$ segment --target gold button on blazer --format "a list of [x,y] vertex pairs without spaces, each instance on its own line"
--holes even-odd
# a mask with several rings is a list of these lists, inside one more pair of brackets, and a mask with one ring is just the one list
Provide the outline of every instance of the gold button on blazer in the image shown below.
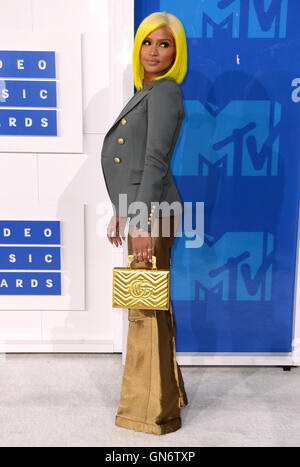
[[[141,212],[127,212],[131,202],[141,201],[146,204],[148,212],[146,222],[136,223],[137,227],[151,231],[151,225],[157,216],[161,217],[161,212],[156,204],[165,201],[171,204],[176,201],[170,215],[177,215],[183,213],[183,204],[170,169],[170,163],[174,148],[180,132],[182,122],[185,116],[180,87],[175,80],[168,78],[164,78],[157,80],[152,80],[146,87],[139,91],[130,99],[106,134],[104,140],[101,155],[101,165],[108,193],[114,208],[115,215],[132,218]],[[123,207],[119,202],[120,193],[127,194],[126,212],[123,212]],[[123,163],[116,163],[115,153]]]

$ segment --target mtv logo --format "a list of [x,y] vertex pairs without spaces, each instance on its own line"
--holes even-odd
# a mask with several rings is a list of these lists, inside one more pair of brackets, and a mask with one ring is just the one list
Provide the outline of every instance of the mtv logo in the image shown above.
[[167,11],[179,17],[183,24],[188,38],[212,38],[225,35],[231,38],[282,38],[286,37],[286,32],[288,0],[192,0],[188,0],[188,6],[181,0],[160,0],[160,6],[162,11]]
[[225,171],[226,176],[260,176],[265,177],[278,175],[279,137],[279,129],[281,114],[281,105],[277,102],[273,102],[266,100],[232,100],[224,107],[220,109],[205,107],[197,100],[184,100],[186,117],[183,122],[180,136],[175,147],[172,159],[172,173],[177,176],[209,176],[215,171]]
[[271,301],[272,270],[274,259],[274,236],[268,232],[228,232],[217,239],[205,237],[205,243],[199,249],[187,249],[184,244],[185,240],[184,236],[177,238],[172,250],[171,273],[171,295],[173,300],[193,301],[197,300],[202,301],[212,298],[222,301]]

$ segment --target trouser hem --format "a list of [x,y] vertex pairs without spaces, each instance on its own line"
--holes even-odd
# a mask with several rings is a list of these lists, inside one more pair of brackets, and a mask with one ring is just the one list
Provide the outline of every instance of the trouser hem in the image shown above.
[[149,424],[128,419],[120,416],[116,416],[115,420],[115,424],[120,427],[148,433],[153,434],[161,435],[173,432],[181,428],[181,418],[177,418],[170,421],[164,424],[160,425],[153,424]]
[[183,407],[188,405],[188,400],[186,394],[182,394],[184,395],[181,395],[179,401],[180,399],[180,407]]

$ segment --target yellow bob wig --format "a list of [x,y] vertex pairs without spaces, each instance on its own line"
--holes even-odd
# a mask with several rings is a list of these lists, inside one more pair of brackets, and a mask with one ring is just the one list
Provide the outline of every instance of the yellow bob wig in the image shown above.
[[153,31],[162,26],[167,26],[171,31],[175,40],[176,50],[176,57],[172,67],[167,70],[167,72],[154,78],[156,80],[168,77],[174,79],[179,85],[183,80],[187,70],[187,47],[185,31],[181,22],[175,15],[165,12],[155,12],[147,16],[140,24],[136,32],[132,57],[133,63],[134,83],[137,90],[139,91],[143,88],[144,68],[140,61],[140,50],[143,42],[148,35]]

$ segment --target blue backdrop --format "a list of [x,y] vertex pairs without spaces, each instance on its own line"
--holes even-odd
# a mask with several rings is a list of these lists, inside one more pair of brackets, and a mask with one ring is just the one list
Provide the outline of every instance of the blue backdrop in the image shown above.
[[300,119],[299,115],[300,85],[300,2],[296,0],[135,0],[135,31],[144,17],[155,11],[165,11],[175,14],[184,25],[188,44],[188,72],[181,86],[186,115],[170,166],[183,201],[204,202],[204,242],[200,248],[187,248],[185,235],[176,238],[172,250],[171,297],[177,328],[177,351],[196,352],[288,352],[292,351],[295,276],[300,175]]

